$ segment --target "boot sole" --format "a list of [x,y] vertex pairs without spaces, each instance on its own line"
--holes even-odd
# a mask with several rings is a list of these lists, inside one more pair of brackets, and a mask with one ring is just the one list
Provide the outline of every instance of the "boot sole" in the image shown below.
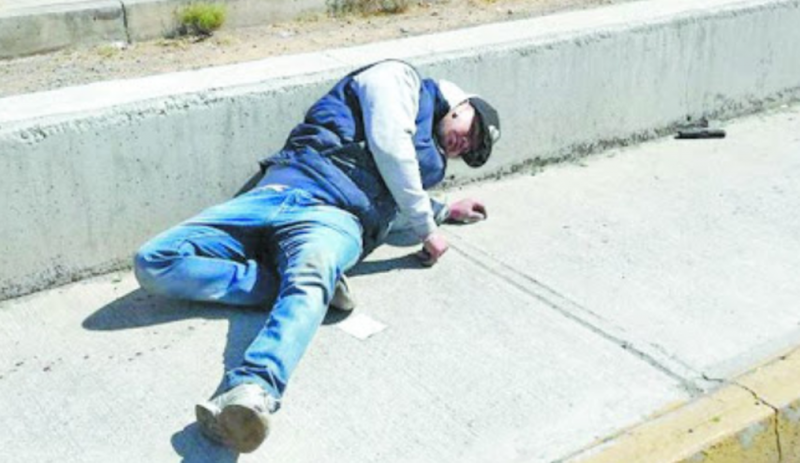
[[225,407],[217,419],[224,439],[229,446],[241,453],[248,453],[252,452],[258,448],[268,436],[270,428],[267,416],[247,407],[233,404]]

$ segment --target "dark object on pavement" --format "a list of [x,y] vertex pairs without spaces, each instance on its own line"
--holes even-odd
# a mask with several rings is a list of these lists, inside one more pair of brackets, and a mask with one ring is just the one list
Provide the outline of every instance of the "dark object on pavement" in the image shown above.
[[721,129],[715,129],[704,127],[697,128],[680,129],[675,138],[678,139],[697,139],[720,138],[725,138],[726,132]]

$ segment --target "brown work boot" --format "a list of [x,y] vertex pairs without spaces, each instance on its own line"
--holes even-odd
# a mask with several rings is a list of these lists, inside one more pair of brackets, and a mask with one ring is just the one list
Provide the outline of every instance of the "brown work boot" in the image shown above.
[[350,290],[346,277],[343,274],[336,284],[334,295],[330,303],[330,306],[336,309],[344,311],[351,311],[357,306]]
[[215,442],[227,446],[240,453],[250,453],[257,449],[267,437],[270,431],[269,414],[276,409],[276,400],[260,386],[253,384],[242,384],[206,402],[197,404],[195,409],[196,415],[201,431],[206,437]]

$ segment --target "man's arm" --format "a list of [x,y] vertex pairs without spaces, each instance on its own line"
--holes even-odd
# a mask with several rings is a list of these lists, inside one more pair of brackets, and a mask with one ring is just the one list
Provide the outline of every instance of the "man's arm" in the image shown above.
[[413,139],[416,129],[416,119],[421,82],[417,73],[408,65],[398,62],[387,62],[372,67],[355,77],[357,94],[362,107],[367,143],[382,177],[399,208],[408,218],[410,227],[425,244],[426,248],[431,247],[437,259],[447,248],[446,240],[438,232],[429,198],[422,185]]

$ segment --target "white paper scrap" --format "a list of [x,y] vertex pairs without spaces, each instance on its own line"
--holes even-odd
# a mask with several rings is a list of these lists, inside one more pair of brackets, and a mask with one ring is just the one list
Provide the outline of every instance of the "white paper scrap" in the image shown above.
[[357,315],[349,317],[336,325],[340,329],[358,339],[365,340],[375,334],[387,328],[387,326],[363,314],[357,314]]

